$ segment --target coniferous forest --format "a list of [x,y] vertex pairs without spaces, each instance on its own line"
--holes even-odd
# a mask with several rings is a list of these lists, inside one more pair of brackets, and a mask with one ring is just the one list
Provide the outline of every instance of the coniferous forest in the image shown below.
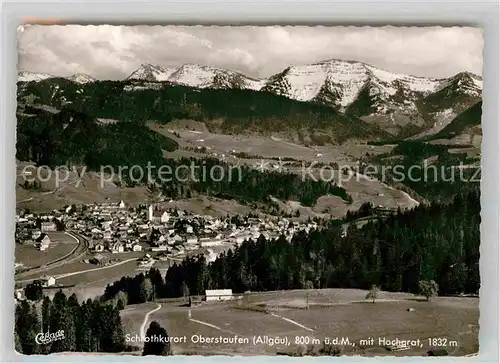
[[113,299],[122,291],[126,293],[130,304],[142,303],[154,298],[182,297],[187,286],[192,295],[203,294],[205,289],[231,288],[234,292],[300,289],[311,285],[315,288],[358,288],[367,289],[372,285],[379,285],[383,290],[390,291],[417,293],[419,281],[435,280],[439,286],[439,295],[453,295],[462,293],[477,294],[480,286],[479,267],[479,236],[480,210],[479,191],[458,197],[449,204],[422,205],[410,211],[391,216],[383,221],[370,222],[360,229],[351,226],[343,238],[341,227],[330,223],[327,227],[310,233],[300,232],[289,241],[282,237],[274,240],[267,240],[262,236],[256,241],[245,241],[237,248],[219,256],[214,262],[207,264],[204,257],[187,258],[182,263],[169,268],[164,278],[156,268],[132,278],[125,277],[106,288],[103,299]]
[[[63,291],[58,291],[52,300],[46,296],[40,301],[32,302],[28,300],[21,301],[16,307],[15,314],[15,348],[17,352],[28,355],[37,354],[46,354],[58,352],[120,352],[125,350],[125,338],[121,318],[119,312],[122,304],[109,303],[103,303],[98,300],[89,299],[80,303],[74,294],[67,298]],[[36,338],[38,334],[54,333],[62,330],[65,338],[38,343]]]

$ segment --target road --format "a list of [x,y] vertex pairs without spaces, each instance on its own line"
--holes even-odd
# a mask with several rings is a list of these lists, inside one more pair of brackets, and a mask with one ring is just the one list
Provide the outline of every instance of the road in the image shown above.
[[145,316],[142,324],[140,328],[140,336],[143,341],[145,341],[146,333],[146,326],[148,322],[150,315],[157,311],[161,309],[161,304],[157,304],[157,307],[154,309],[148,312]]
[[61,279],[67,277],[86,273],[98,271],[111,268],[133,261],[137,260],[137,258],[129,258],[129,259],[115,263],[111,265],[100,267],[98,268],[79,271],[63,274],[53,276],[57,279]]

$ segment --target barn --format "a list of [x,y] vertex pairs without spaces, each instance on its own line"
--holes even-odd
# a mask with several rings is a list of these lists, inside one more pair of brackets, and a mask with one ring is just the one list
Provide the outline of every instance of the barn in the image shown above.
[[93,258],[90,261],[91,263],[102,266],[107,264],[109,263],[109,259],[106,255],[100,254],[95,254]]
[[56,281],[55,277],[51,276],[43,276],[40,280],[42,287],[47,287],[54,286],[56,282]]
[[205,293],[205,301],[218,301],[229,300],[233,299],[233,294],[232,289],[219,289],[217,290],[206,290]]

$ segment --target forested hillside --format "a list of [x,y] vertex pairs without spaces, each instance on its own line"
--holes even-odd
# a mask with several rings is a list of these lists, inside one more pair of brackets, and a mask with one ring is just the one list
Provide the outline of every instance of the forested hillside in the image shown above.
[[482,101],[477,103],[459,115],[455,118],[446,126],[440,131],[437,134],[433,135],[429,138],[430,140],[442,138],[451,138],[461,134],[470,132],[473,127],[481,125],[482,107]]
[[[301,202],[304,206],[313,206],[318,198],[324,195],[333,195],[341,197],[347,203],[351,203],[352,199],[344,188],[333,184],[327,181],[304,178],[301,175],[289,172],[265,171],[260,171],[245,165],[235,166],[217,159],[216,158],[194,158],[166,159],[151,172],[153,182],[148,182],[146,173],[141,181],[146,184],[155,192],[162,192],[165,196],[175,198],[187,198],[201,194],[226,199],[234,199],[244,204],[255,202],[270,203],[270,195],[283,201],[292,200]],[[125,172],[123,180],[127,181],[128,176]],[[169,175],[166,171],[171,171]]]
[[53,112],[38,108],[26,107],[18,116],[16,154],[17,159],[24,161],[32,161],[39,165],[46,165],[51,167],[65,165],[86,165],[89,170],[99,170],[102,165],[146,165],[148,161],[155,164],[161,163],[163,156],[162,150],[173,151],[178,147],[177,142],[152,131],[141,123],[126,122],[103,124],[87,114],[64,107],[60,112]]
[[480,185],[481,171],[479,167],[462,168],[459,163],[466,165],[477,163],[477,159],[468,157],[466,151],[450,153],[450,146],[444,145],[436,145],[420,141],[400,141],[390,153],[379,155],[370,159],[370,164],[379,165],[374,169],[378,171],[377,177],[399,187],[406,186],[422,197],[430,201],[446,203],[452,200],[457,195],[478,192]]

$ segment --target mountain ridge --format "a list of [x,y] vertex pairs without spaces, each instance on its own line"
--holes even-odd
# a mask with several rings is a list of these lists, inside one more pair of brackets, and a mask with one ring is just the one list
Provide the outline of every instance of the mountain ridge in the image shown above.
[[[143,63],[122,80],[163,81],[167,81],[170,76],[183,68],[196,66],[195,67],[220,71],[243,76],[248,79],[258,82],[266,82],[275,76],[290,69],[298,67],[317,66],[328,65],[333,63],[348,64],[355,64],[360,65],[368,69],[392,74],[401,77],[409,77],[415,79],[442,81],[448,80],[462,74],[466,74],[482,81],[482,77],[472,72],[467,71],[463,71],[449,77],[438,78],[421,76],[415,76],[410,74],[394,72],[378,67],[373,66],[366,62],[351,60],[345,60],[333,58],[313,63],[301,65],[292,65],[287,67],[283,70],[274,74],[269,77],[259,78],[248,76],[241,72],[223,68],[200,64],[192,63],[186,63],[176,67],[168,67],[160,65],[156,65],[149,63]],[[53,78],[69,78],[67,77],[56,76],[48,73],[40,73],[28,71],[20,71],[18,74],[18,81],[28,81],[22,78],[26,74],[40,75]],[[86,76],[97,81],[97,79],[89,75]],[[157,79],[151,79],[151,76],[156,76]],[[83,73],[76,73],[83,75]],[[153,72],[156,71],[156,75]]]
[[[315,103],[330,107],[344,114],[353,116],[383,128],[395,136],[406,137],[423,132],[441,122],[444,115],[449,118],[446,122],[481,100],[482,92],[482,77],[470,72],[464,71],[447,78],[422,77],[392,72],[375,67],[363,62],[331,59],[310,64],[289,66],[268,78],[257,79],[232,70],[204,65],[187,63],[179,67],[166,67],[144,63],[121,82],[133,82],[123,91],[158,89],[162,83],[192,87],[199,89],[238,89],[268,92],[298,101]],[[20,77],[20,81],[34,81],[39,82],[51,77],[46,74]],[[93,82],[91,77],[80,76],[86,83]]]

